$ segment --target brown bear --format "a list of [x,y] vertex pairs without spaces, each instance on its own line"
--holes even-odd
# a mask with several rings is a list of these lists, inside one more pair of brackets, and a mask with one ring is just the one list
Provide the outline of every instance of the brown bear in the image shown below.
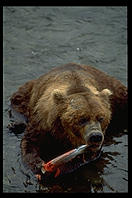
[[27,125],[24,136],[22,140],[21,145],[23,159],[28,165],[34,173],[40,173],[40,171],[43,161],[47,161],[64,152],[84,144],[90,145],[88,149],[94,150],[99,149],[102,145],[104,140],[104,136],[109,127],[113,124],[115,127],[123,125],[124,128],[127,123],[127,89],[120,81],[93,67],[74,63],[70,63],[59,67],[55,68],[46,74],[34,80],[29,81],[19,88],[17,92],[12,95],[11,100],[11,105],[16,111],[21,113],[28,118]]

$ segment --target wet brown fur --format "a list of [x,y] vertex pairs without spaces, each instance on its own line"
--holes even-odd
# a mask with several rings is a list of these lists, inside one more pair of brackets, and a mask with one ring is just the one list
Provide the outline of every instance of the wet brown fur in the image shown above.
[[[127,112],[127,89],[121,82],[99,70],[90,66],[81,65],[74,63],[70,63],[54,69],[37,79],[29,82],[20,87],[17,92],[12,95],[11,100],[12,105],[15,110],[27,116],[28,120],[26,131],[21,144],[23,154],[25,161],[29,161],[31,167],[35,167],[36,160],[41,163],[41,158],[38,157],[41,155],[40,147],[46,153],[50,155],[52,149],[56,150],[55,153],[64,149],[59,145],[63,145],[66,148],[74,147],[85,143],[83,137],[83,128],[79,124],[80,119],[84,118],[90,121],[95,121],[102,116],[105,118],[101,126],[104,133],[112,121],[112,120],[124,117],[122,115]],[[110,90],[111,94],[107,94],[108,91],[101,91],[105,89]],[[53,147],[53,143],[58,146]],[[34,157],[34,161],[29,159]]]

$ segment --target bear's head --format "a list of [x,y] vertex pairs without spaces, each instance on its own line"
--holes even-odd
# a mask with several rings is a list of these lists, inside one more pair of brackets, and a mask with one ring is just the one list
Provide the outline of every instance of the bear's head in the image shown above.
[[[83,144],[87,144],[92,150],[99,149],[103,143],[105,131],[109,124],[111,117],[111,113],[109,100],[109,96],[112,94],[110,90],[104,89],[100,92],[98,91],[94,93],[89,89],[89,91],[87,87],[86,90],[80,91],[78,90],[70,92],[71,91],[64,92],[59,89],[54,89],[50,95],[50,98],[44,103],[43,99],[40,100],[39,105],[40,109],[39,111],[43,112],[43,119],[41,119],[43,129],[50,131],[53,136],[61,141],[65,145],[69,145],[74,148]],[[40,113],[40,114],[42,118],[42,113]]]

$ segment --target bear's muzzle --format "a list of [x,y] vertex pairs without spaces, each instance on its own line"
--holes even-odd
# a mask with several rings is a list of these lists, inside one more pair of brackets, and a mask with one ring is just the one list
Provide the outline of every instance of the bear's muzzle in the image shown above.
[[104,140],[104,135],[101,128],[100,123],[96,122],[94,124],[94,122],[90,124],[87,124],[84,128],[84,138],[86,143],[89,147],[92,150],[96,150],[100,149]]

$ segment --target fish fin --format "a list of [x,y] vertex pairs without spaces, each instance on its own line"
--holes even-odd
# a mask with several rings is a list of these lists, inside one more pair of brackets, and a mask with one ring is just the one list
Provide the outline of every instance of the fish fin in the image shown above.
[[60,170],[58,167],[54,176],[55,178],[59,176],[61,171]]

